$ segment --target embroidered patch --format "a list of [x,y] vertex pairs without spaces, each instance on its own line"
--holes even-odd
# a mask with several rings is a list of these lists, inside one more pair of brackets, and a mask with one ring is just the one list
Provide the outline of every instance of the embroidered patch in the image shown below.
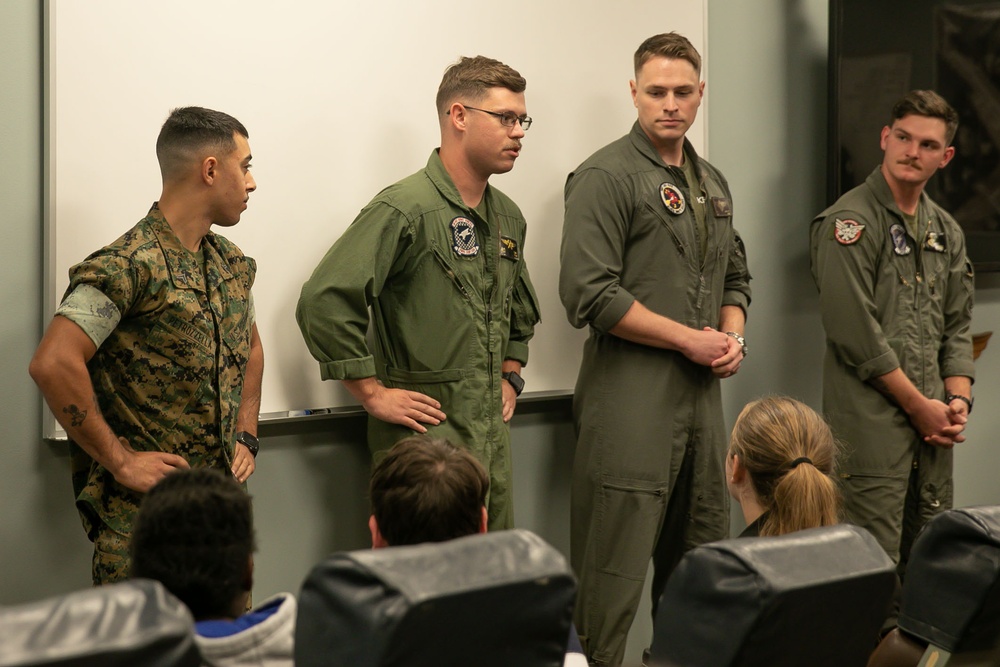
[[895,223],[890,228],[890,233],[892,240],[895,254],[902,256],[908,255],[912,249],[908,242],[905,229],[901,224]]
[[478,255],[480,247],[475,232],[475,225],[471,220],[465,217],[460,216],[454,218],[450,224],[453,235],[453,249],[457,255],[464,257],[472,257]]
[[517,240],[509,237],[500,236],[500,257],[516,262],[519,258],[519,248]]
[[682,214],[686,209],[686,203],[683,195],[679,188],[669,183],[664,182],[660,186],[660,193],[661,199],[669,212],[676,216]]
[[712,197],[712,203],[714,211],[716,217],[727,217],[732,216],[732,207],[730,199],[721,197]]
[[947,252],[947,242],[945,233],[939,232],[928,231],[924,246],[929,250],[941,253]]
[[850,245],[859,241],[862,235],[865,225],[851,219],[843,220],[839,219],[835,219],[835,231],[834,236],[837,241],[844,245]]

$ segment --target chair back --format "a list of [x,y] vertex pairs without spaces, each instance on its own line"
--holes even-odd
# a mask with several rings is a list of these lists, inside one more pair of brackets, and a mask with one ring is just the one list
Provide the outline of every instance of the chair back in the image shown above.
[[676,667],[840,667],[865,664],[887,614],[895,585],[895,570],[892,562],[867,530],[844,524],[794,532],[783,536],[726,540],[697,547],[685,555],[668,581],[658,607],[650,658],[652,665]]

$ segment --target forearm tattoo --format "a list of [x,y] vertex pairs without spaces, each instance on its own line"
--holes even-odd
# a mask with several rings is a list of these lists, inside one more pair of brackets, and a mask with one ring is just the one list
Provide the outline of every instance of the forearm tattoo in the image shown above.
[[85,420],[88,414],[88,410],[82,410],[74,404],[68,406],[63,408],[62,412],[70,417],[70,425],[74,427],[80,426]]

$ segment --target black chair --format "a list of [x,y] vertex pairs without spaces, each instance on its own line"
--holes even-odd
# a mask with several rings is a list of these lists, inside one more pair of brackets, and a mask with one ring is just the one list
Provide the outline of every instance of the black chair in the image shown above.
[[22,605],[0,608],[0,667],[196,667],[202,662],[194,639],[193,618],[185,606],[157,582],[149,580],[134,580],[90,589]]
[[869,533],[851,525],[840,525],[800,531],[777,537],[732,539],[704,545],[685,555],[669,579],[659,603],[649,664],[676,667],[848,667],[865,665],[889,609],[896,577],[893,563]]
[[461,538],[447,542],[334,554],[316,566],[305,580],[300,594],[295,643],[296,667],[439,667],[451,665],[475,665],[479,667],[556,667],[563,664],[575,595],[575,581],[563,557],[551,546],[529,531],[513,530]]
[[1000,505],[949,510],[933,518],[918,535],[911,550],[902,592],[897,628],[887,635],[872,656],[869,667],[885,667],[934,663],[938,667],[963,664],[1000,665],[1000,524]]

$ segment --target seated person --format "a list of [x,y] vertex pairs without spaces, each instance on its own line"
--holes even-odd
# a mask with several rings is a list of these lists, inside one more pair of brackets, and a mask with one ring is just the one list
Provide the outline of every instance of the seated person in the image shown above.
[[296,603],[292,594],[279,594],[265,601],[257,608],[245,614],[252,591],[255,543],[251,498],[233,477],[213,469],[179,470],[167,476],[152,488],[143,499],[133,531],[131,576],[158,580],[189,608],[195,620],[196,641],[206,663],[218,667],[257,665],[269,667],[292,667]]
[[836,524],[839,520],[841,501],[839,489],[833,477],[838,447],[829,427],[822,417],[805,404],[788,397],[778,396],[763,398],[747,404],[738,417],[732,433],[726,459],[727,484],[731,495],[740,504],[747,526],[740,536],[775,536],[803,529]]
[[[471,454],[443,439],[424,436],[411,436],[396,443],[374,469],[370,481],[372,512],[369,521],[373,548],[413,545],[425,542],[438,542],[486,532],[488,524],[486,502],[490,484],[485,468]],[[587,667],[576,631],[572,627],[564,667]]]

